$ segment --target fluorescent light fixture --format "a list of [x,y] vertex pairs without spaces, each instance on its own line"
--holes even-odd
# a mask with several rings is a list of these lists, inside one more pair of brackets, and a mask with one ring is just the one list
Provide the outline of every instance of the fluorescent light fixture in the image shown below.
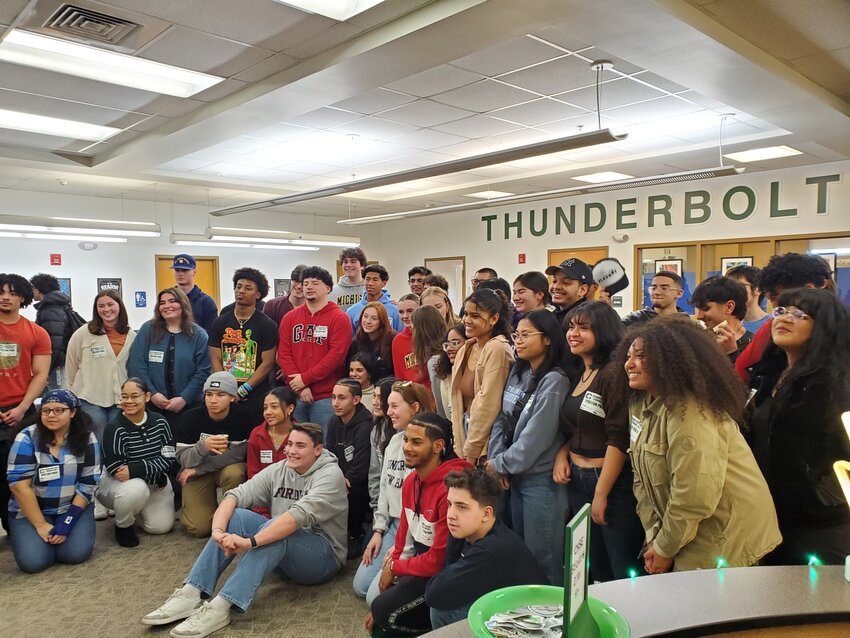
[[117,220],[111,220],[88,218],[82,218],[64,217],[52,216],[48,218],[50,219],[63,221],[82,222],[90,222],[98,224],[111,224],[132,225],[141,226],[158,227],[156,223],[152,222],[129,221]]
[[0,43],[0,61],[8,62],[127,87],[184,98],[189,97],[221,82],[223,78],[147,60],[137,57],[17,29],[12,29]]
[[511,205],[524,202],[563,196],[571,196],[673,183],[717,177],[732,176],[741,173],[745,169],[729,166],[725,166],[670,174],[665,174],[642,178],[636,178],[588,186],[579,186],[497,198],[480,202],[472,202],[394,213],[341,220],[336,221],[340,225],[357,225],[392,221],[406,218],[472,210],[503,205]]
[[347,193],[365,190],[448,174],[456,173],[492,165],[513,162],[523,159],[623,140],[627,135],[615,135],[609,128],[492,152],[378,176],[256,202],[219,209],[209,213],[217,217],[322,198]]
[[229,227],[208,227],[206,237],[213,241],[234,242],[248,242],[253,243],[341,247],[356,247],[360,245],[359,237],[305,234],[296,233],[291,231],[262,230],[258,229],[241,229]]
[[234,243],[224,242],[207,241],[189,240],[177,240],[172,242],[176,245],[192,246],[215,247],[238,248],[263,249],[283,250],[306,251],[318,251],[320,247],[308,246],[284,246],[269,244]]
[[586,175],[573,177],[570,179],[594,184],[610,182],[618,180],[633,179],[634,176],[629,175],[613,171],[605,171]]
[[42,233],[16,232],[10,232],[0,231],[0,238],[15,238],[68,241],[86,241],[110,243],[126,243],[128,240],[122,237],[111,237],[78,235],[50,234]]
[[791,147],[783,145],[730,153],[725,153],[724,156],[734,161],[745,162],[753,162],[791,156],[802,154],[802,152]]
[[821,255],[827,254],[846,255],[850,255],[850,247],[838,247],[835,248],[812,249],[808,251],[810,254]]
[[78,140],[93,141],[103,141],[120,132],[122,129],[53,117],[0,109],[0,128],[16,130]]
[[385,0],[275,0],[278,2],[311,13],[322,15],[338,21],[344,21],[372,7],[382,3]]
[[507,192],[494,190],[485,190],[480,192],[464,194],[463,196],[468,197],[483,199],[492,199],[496,197],[510,196],[515,194]]
[[139,222],[126,222],[107,220],[87,220],[72,218],[63,218],[59,220],[55,218],[18,215],[0,215],[0,229],[12,231],[45,233],[49,238],[52,234],[81,235],[100,237],[116,236],[121,237],[160,237],[160,227],[153,223],[144,223],[145,231],[139,228]]

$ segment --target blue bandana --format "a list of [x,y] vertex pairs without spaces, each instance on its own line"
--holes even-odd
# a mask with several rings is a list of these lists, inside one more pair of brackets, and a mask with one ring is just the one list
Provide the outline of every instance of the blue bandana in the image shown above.
[[74,393],[69,390],[63,389],[56,389],[48,392],[42,399],[41,405],[44,405],[48,403],[59,403],[65,405],[73,410],[79,409],[80,405],[79,399]]

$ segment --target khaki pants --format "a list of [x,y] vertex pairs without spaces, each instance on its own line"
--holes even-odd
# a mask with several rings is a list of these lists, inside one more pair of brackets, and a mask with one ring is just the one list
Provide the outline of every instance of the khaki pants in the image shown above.
[[222,494],[246,481],[246,463],[235,463],[225,467],[218,471],[193,478],[184,485],[182,491],[182,509],[180,517],[180,521],[189,533],[197,537],[205,537],[211,535],[212,518],[218,505],[217,488],[221,488]]

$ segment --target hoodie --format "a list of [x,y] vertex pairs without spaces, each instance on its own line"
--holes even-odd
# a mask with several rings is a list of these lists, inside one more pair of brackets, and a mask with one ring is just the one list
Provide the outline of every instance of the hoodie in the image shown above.
[[446,520],[447,512],[447,489],[443,481],[448,472],[462,470],[472,466],[463,459],[452,459],[444,462],[432,471],[423,481],[415,470],[406,478],[402,487],[402,514],[392,555],[393,563],[392,571],[395,576],[403,576],[408,575],[429,578],[440,572],[444,566],[449,533]]
[[292,310],[286,314],[280,324],[277,360],[283,374],[282,379],[287,383],[290,375],[301,374],[303,382],[311,390],[314,400],[330,398],[334,386],[337,380],[346,376],[345,363],[352,337],[349,319],[336,303],[330,302],[313,315],[308,308],[306,303]]
[[340,468],[345,478],[354,486],[367,484],[371,450],[370,435],[372,427],[372,415],[363,404],[359,403],[348,423],[344,424],[339,416],[333,416],[328,423],[326,437],[325,447],[337,457]]
[[359,284],[354,284],[350,283],[346,276],[342,276],[339,281],[332,289],[329,296],[329,300],[337,304],[343,311],[347,311],[350,307],[358,303],[361,299],[364,293],[365,284],[362,280]]
[[68,325],[68,314],[65,307],[70,308],[70,300],[68,296],[57,290],[45,294],[40,302],[33,304],[37,311],[35,323],[45,329],[50,337],[52,350],[51,363],[51,370],[65,364],[67,341],[71,335],[66,335],[66,329]]
[[377,504],[373,513],[373,530],[382,532],[386,532],[393,519],[400,518],[402,509],[401,502],[401,493],[405,479],[413,471],[404,464],[403,443],[404,430],[395,433],[390,439],[384,452],[379,477]]
[[[400,332],[404,329],[404,325],[401,320],[396,305],[392,303],[389,291],[383,288],[379,302],[384,305],[393,330]],[[347,309],[346,313],[351,321],[354,333],[356,333],[360,320],[360,316],[368,303],[369,303],[365,289],[361,300]]]
[[431,384],[427,369],[427,363],[422,367],[416,361],[412,344],[412,330],[406,326],[403,331],[395,336],[392,343],[392,358],[395,375],[398,380],[417,382],[424,386],[431,392]]
[[249,480],[226,493],[225,498],[234,498],[239,508],[265,507],[270,509],[273,519],[289,511],[300,528],[324,538],[330,543],[339,568],[345,563],[347,551],[347,531],[348,503],[344,478],[335,456],[324,449],[311,467],[302,475],[289,467],[288,460],[276,463],[264,469]]

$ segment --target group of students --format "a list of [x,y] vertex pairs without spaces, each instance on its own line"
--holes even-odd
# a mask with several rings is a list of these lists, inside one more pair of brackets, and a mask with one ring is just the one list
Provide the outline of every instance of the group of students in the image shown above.
[[[538,273],[522,273],[511,286],[490,268],[477,271],[458,319],[443,281],[418,265],[408,275],[411,292],[393,302],[384,287],[390,276],[355,248],[341,254],[345,275],[335,289],[330,274],[318,267],[296,267],[291,294],[268,303],[259,320],[256,306],[269,289],[261,272],[241,268],[234,277],[236,305],[213,322],[209,334],[192,321],[192,306],[179,286],[159,292],[154,318],[133,337],[120,296],[104,291],[94,300],[95,319],[75,333],[67,350],[66,375],[73,390],[55,389],[44,396],[34,424],[17,433],[9,458],[9,521],[14,557],[24,572],[88,558],[94,542],[93,499],[115,512],[117,542],[134,547],[136,520],[147,533],[166,533],[174,524],[176,491],[182,491],[181,522],[192,535],[211,537],[184,585],[142,621],[153,626],[181,620],[172,636],[205,636],[229,623],[231,605],[246,611],[264,574],[277,566],[296,583],[317,584],[331,579],[351,556],[361,557],[353,588],[371,607],[366,626],[374,635],[421,632],[461,618],[479,595],[510,584],[563,583],[564,526],[569,512],[591,505],[591,578],[597,582],[626,577],[641,567],[649,574],[713,567],[805,563],[813,556],[837,564],[850,552],[850,515],[831,465],[850,454],[839,416],[850,407],[850,312],[836,297],[829,265],[817,256],[792,253],[774,257],[762,271],[745,268],[707,279],[692,291],[698,322],[675,305],[684,290],[677,274],[659,271],[648,288],[652,305],[621,319],[594,285],[591,268],[576,258]],[[26,279],[0,274],[0,314],[17,297],[18,308],[28,305]],[[236,570],[212,600],[218,577],[234,557],[244,553]],[[330,298],[336,289],[350,303],[347,314]],[[775,308],[768,314],[758,302],[766,294]]]

